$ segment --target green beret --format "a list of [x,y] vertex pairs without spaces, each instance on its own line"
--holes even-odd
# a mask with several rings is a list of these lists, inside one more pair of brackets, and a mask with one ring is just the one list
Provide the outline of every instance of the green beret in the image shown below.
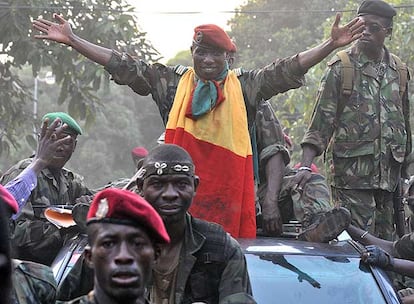
[[69,131],[71,131],[75,134],[80,135],[82,134],[82,130],[78,123],[68,114],[63,112],[51,112],[53,113],[48,113],[43,116],[42,121],[42,122],[47,118],[49,119],[49,123],[53,122],[56,118],[60,118],[62,122],[67,124],[68,126]]
[[380,0],[366,0],[362,2],[357,11],[358,16],[368,15],[374,15],[391,19],[396,15],[396,11],[392,6],[385,2]]

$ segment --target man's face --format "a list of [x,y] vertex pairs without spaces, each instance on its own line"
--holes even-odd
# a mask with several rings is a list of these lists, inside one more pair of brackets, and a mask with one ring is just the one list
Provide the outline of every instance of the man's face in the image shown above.
[[144,197],[154,208],[161,216],[165,224],[177,221],[182,220],[190,206],[195,193],[195,189],[198,179],[184,174],[169,174],[167,175],[150,175],[144,180],[142,188]]
[[208,48],[200,46],[194,45],[192,48],[192,54],[195,73],[203,80],[212,80],[216,78],[221,74],[225,67],[226,59],[226,52],[223,50],[215,48]]
[[64,166],[71,157],[76,147],[77,141],[77,135],[76,135],[72,133],[65,133],[63,132],[56,138],[59,139],[63,138],[70,134],[70,140],[59,146],[58,147],[56,151],[55,156],[53,160],[49,166],[49,168],[57,170],[59,170],[64,167]]
[[108,223],[93,223],[88,229],[88,233],[93,241],[90,249],[86,249],[86,259],[95,272],[95,291],[105,297],[109,297],[119,302],[131,302],[144,297],[145,288],[151,276],[152,268],[155,258],[155,253],[154,248],[149,236],[144,229],[132,226]]
[[389,20],[378,16],[372,15],[366,15],[361,17],[365,23],[365,28],[362,37],[358,41],[358,46],[363,50],[369,52],[376,52],[383,47],[385,38],[392,31],[388,27]]

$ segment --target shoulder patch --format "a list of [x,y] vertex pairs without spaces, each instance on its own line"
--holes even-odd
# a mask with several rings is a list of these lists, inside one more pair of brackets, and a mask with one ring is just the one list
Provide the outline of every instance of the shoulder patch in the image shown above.
[[188,67],[181,65],[176,65],[174,68],[174,72],[179,75],[182,76],[188,69]]
[[243,75],[243,71],[242,68],[237,68],[232,70],[235,74],[238,78],[239,77]]

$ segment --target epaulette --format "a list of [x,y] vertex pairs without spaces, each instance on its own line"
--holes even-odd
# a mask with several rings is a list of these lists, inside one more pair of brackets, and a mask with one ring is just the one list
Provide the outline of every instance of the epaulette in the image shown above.
[[238,78],[239,77],[243,75],[243,71],[242,68],[237,68],[232,70],[235,74]]
[[186,66],[180,65],[176,65],[174,68],[174,72],[179,75],[182,76],[189,68]]

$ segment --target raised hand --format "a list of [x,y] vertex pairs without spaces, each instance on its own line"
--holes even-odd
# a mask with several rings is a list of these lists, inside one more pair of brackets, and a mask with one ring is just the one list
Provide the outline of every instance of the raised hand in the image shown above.
[[62,121],[58,118],[52,122],[49,127],[49,120],[47,119],[43,122],[40,134],[36,153],[33,161],[39,165],[41,170],[49,165],[53,160],[55,156],[57,150],[59,146],[68,142],[72,140],[70,135],[62,136],[67,126],[66,124],[62,124]]
[[352,20],[348,23],[342,27],[338,27],[341,19],[341,14],[337,12],[336,16],[335,21],[331,29],[331,38],[333,41],[336,48],[344,46],[355,40],[359,39],[362,35],[364,28],[365,23],[361,18],[357,17]]
[[44,39],[59,42],[67,45],[71,45],[71,38],[73,35],[72,29],[68,21],[58,14],[54,13],[52,18],[57,19],[58,23],[43,19],[39,19],[32,22],[32,27],[40,31],[45,34],[33,36],[38,39]]

